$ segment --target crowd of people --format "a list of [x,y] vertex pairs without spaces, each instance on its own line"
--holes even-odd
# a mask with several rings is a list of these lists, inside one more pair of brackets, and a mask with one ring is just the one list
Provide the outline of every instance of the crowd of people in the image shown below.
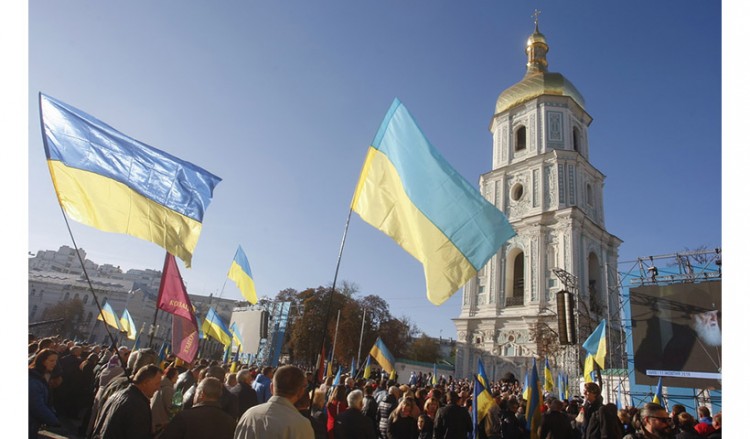
[[694,417],[682,405],[674,404],[669,412],[657,403],[618,410],[614,404],[604,404],[597,383],[585,383],[583,399],[560,400],[545,394],[540,423],[532,433],[521,384],[515,379],[498,380],[487,386],[495,402],[477,426],[472,419],[472,380],[441,376],[434,385],[431,374],[412,374],[407,383],[401,384],[383,371],[375,370],[369,379],[343,376],[337,384],[331,375],[318,384],[315,372],[288,364],[277,368],[223,364],[217,360],[200,359],[191,364],[182,364],[173,357],[160,358],[153,349],[140,349],[132,352],[126,346],[117,349],[46,338],[29,344],[29,437],[109,438],[212,439],[290,438],[329,439],[464,439],[476,437],[490,439],[525,439],[533,436],[548,439],[721,438],[721,412],[712,416],[707,407],[699,407]]

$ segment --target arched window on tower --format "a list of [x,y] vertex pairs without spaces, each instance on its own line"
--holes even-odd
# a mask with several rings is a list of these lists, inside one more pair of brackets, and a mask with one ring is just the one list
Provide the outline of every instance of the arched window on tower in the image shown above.
[[573,132],[573,150],[577,152],[580,152],[580,133],[577,127],[574,127]]
[[520,126],[516,131],[515,135],[515,139],[514,150],[517,151],[522,151],[526,149],[527,141],[526,130],[526,126]]
[[67,301],[69,299],[70,295],[69,291],[68,293],[67,291],[64,296],[63,301]]
[[524,296],[525,282],[524,277],[525,267],[524,254],[521,250],[516,253],[511,253],[509,256],[509,260],[513,262],[509,266],[510,271],[507,275],[506,292],[506,307],[523,305],[524,301]]

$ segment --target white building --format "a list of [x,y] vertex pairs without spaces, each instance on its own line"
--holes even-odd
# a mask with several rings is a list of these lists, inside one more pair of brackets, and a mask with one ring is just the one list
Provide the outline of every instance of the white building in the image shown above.
[[583,96],[563,74],[548,72],[547,65],[548,44],[537,26],[527,41],[527,71],[523,79],[500,94],[489,127],[493,137],[492,170],[480,177],[480,192],[505,213],[517,233],[464,288],[460,316],[454,320],[457,331],[456,376],[466,377],[477,371],[478,358],[482,358],[486,370],[496,370],[498,377],[509,371],[521,380],[533,357],[548,358],[552,367],[576,367],[576,347],[560,348],[558,339],[557,309],[555,293],[567,288],[552,270],[558,268],[575,277],[575,284],[566,286],[569,291],[578,290],[579,344],[589,335],[591,329],[611,311],[615,325],[619,325],[616,270],[620,240],[606,230],[604,219],[603,187],[605,176],[591,164],[588,130],[593,118],[586,112]]

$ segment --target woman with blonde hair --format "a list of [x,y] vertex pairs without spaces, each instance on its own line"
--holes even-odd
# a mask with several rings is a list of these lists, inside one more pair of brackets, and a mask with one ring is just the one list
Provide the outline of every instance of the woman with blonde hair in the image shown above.
[[436,414],[440,406],[438,399],[434,397],[430,397],[425,400],[424,406],[424,413],[434,422]]
[[403,397],[388,419],[387,434],[387,439],[417,439],[419,435],[419,431],[417,421],[419,410],[413,397]]

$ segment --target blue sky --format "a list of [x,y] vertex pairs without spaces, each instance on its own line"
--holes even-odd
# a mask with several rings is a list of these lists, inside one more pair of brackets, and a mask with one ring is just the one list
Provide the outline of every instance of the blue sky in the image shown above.
[[[490,170],[491,138],[488,128],[498,94],[521,79],[525,71],[525,40],[533,30],[532,10],[541,9],[540,30],[547,37],[549,70],[564,74],[583,95],[593,122],[589,128],[590,161],[606,175],[604,198],[607,230],[621,238],[620,261],[703,246],[721,247],[722,195],[721,3],[717,1],[665,1],[411,2],[392,0],[373,2],[324,1],[208,2],[113,2],[36,0],[28,4],[28,207],[28,251],[71,245],[46,166],[39,126],[37,94],[41,91],[89,113],[133,137],[207,169],[222,178],[207,212],[191,269],[180,268],[191,294],[220,293],[237,245],[244,246],[260,294],[274,296],[279,290],[331,284],[349,205],[366,150],[394,96],[399,98],[409,109],[434,146],[471,183]],[[459,315],[460,293],[438,308],[427,302],[421,265],[380,232],[366,224],[353,214],[338,279],[356,283],[362,293],[384,296],[396,316],[405,315],[430,336],[456,337],[451,319]],[[75,239],[93,261],[129,268],[161,268],[165,251],[152,243],[71,223]],[[221,296],[239,298],[239,292],[229,281]]]

